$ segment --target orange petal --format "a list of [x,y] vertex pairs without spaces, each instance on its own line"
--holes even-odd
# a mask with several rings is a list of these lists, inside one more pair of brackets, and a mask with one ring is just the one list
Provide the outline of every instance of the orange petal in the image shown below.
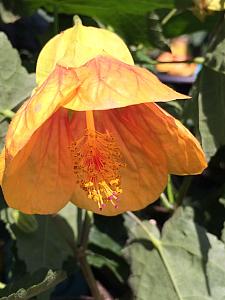
[[177,120],[157,105],[155,104],[150,104],[141,105],[137,107],[137,113],[141,120],[140,125],[140,131],[144,130],[142,124],[144,123],[148,124],[149,131],[151,131],[160,142],[162,148],[167,158],[169,173],[174,174],[180,175],[197,174],[201,173],[207,166],[206,159],[203,151],[199,143],[195,137]]
[[6,158],[6,167],[3,178],[2,187],[5,198],[9,206],[17,209],[29,214],[46,214],[55,213],[63,207],[69,200],[74,188],[72,166],[69,148],[71,141],[70,129],[67,110],[60,109],[37,130],[23,149],[8,164]]
[[160,82],[158,78],[155,75],[143,68],[129,65],[111,57],[107,56],[98,56],[79,68],[72,68],[76,75],[75,79],[80,81],[80,83],[74,98],[64,106],[70,109],[79,111],[94,110],[102,110],[123,107],[135,104],[148,102],[167,101],[178,99],[184,99],[189,97],[176,92],[172,89]]
[[[87,198],[87,194],[79,188],[77,188],[71,200],[76,206],[104,215],[116,215],[125,211],[132,210],[138,210],[143,208],[157,199],[166,186],[168,172],[166,159],[163,151],[161,151],[159,143],[155,136],[145,130],[144,132],[140,132],[139,117],[134,105],[134,109],[129,109],[132,107],[105,111],[96,111],[94,112],[96,128],[99,132],[109,131],[115,138],[127,166],[121,169],[121,180],[123,192],[119,200],[118,208],[114,208],[109,202],[101,211],[95,202]],[[82,113],[74,113],[75,120],[77,115]],[[76,132],[76,125],[74,129]]]
[[54,71],[42,85],[41,87],[37,89],[33,96],[27,101],[26,101],[18,111],[10,124],[6,138],[7,157],[14,157],[23,147],[29,140],[33,133],[56,111],[65,103],[74,91],[76,81],[74,81],[74,73],[67,69],[59,66],[58,65]]
[[5,149],[4,147],[0,155],[0,185],[2,184],[2,180],[5,168]]

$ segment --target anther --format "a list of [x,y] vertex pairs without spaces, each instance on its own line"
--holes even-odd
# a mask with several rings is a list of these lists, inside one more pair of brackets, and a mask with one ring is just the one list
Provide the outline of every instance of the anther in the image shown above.
[[88,199],[97,203],[100,210],[102,210],[109,202],[116,208],[118,207],[117,200],[118,202],[118,197],[122,192],[119,173],[121,168],[126,166],[121,159],[121,154],[119,149],[116,144],[115,140],[109,132],[103,133],[95,131],[93,112],[86,112],[87,129],[86,130],[81,138],[73,142],[70,148],[74,167],[74,173],[78,183],[79,181],[80,186],[87,194]]

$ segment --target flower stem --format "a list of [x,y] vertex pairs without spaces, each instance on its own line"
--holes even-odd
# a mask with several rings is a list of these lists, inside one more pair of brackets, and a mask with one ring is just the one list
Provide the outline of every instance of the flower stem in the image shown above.
[[166,209],[170,210],[174,210],[174,208],[173,204],[170,203],[170,202],[164,193],[161,193],[160,198],[160,199],[162,202],[162,203]]
[[[87,260],[86,254],[88,243],[89,235],[92,223],[92,213],[87,211],[85,211],[85,215],[84,220],[82,224],[82,226],[81,227],[79,223],[81,220],[81,218],[78,218],[78,227],[81,232],[77,234],[80,238],[80,242],[78,246],[78,258],[82,272],[88,284],[92,294],[95,300],[102,300],[96,281],[91,268]],[[78,216],[82,216],[82,211],[80,211]]]
[[194,176],[185,176],[185,178],[184,178],[180,188],[178,192],[178,194],[176,198],[176,204],[177,206],[181,205],[186,194],[191,184],[193,177]]
[[58,5],[56,4],[55,3],[53,12],[54,16],[54,22],[53,26],[54,24],[54,30],[53,28],[54,32],[54,35],[57,35],[59,32],[59,20]]
[[83,214],[83,209],[79,208],[77,208],[77,221],[76,219],[77,223],[77,244],[80,245],[81,243],[81,236],[82,230]]
[[168,180],[167,189],[168,199],[171,204],[174,204],[175,200],[174,195],[173,186],[171,178],[171,175],[168,175]]
[[103,300],[98,289],[98,287],[92,271],[90,266],[87,261],[86,255],[84,255],[79,258],[81,269],[86,280],[89,286],[92,295],[95,300]]

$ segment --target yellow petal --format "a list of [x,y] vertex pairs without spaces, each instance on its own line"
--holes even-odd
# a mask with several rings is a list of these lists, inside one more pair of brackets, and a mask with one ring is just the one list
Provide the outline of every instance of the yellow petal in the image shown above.
[[222,1],[220,0],[194,0],[194,2],[199,8],[203,10],[203,9],[207,10],[216,11],[221,11],[225,9],[225,4],[223,0]]
[[114,33],[108,30],[92,27],[87,27],[78,22],[74,27],[68,29],[52,38],[45,46],[42,50],[39,56],[36,69],[36,79],[38,86],[42,83],[54,69],[57,63],[69,67],[78,67],[86,63],[86,62],[99,55],[109,55],[129,64],[133,64],[133,59],[127,47],[120,37],[119,37]]

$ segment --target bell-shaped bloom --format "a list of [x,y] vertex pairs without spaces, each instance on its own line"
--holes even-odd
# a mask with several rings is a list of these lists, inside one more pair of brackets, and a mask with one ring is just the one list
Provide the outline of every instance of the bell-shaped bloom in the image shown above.
[[168,174],[199,174],[206,166],[205,158],[199,143],[181,123],[153,102],[189,98],[176,92],[159,81],[156,76],[145,69],[135,66],[128,49],[122,40],[115,34],[107,30],[84,26],[78,22],[75,26],[59,34],[49,41],[41,52],[37,64],[37,86],[29,100],[25,102],[18,111],[10,124],[6,139],[5,147],[0,157],[0,175],[3,192],[8,205],[29,214],[44,214],[57,213],[69,200],[79,207],[106,215],[115,215],[128,210],[137,210],[143,208],[157,199],[166,186]]

